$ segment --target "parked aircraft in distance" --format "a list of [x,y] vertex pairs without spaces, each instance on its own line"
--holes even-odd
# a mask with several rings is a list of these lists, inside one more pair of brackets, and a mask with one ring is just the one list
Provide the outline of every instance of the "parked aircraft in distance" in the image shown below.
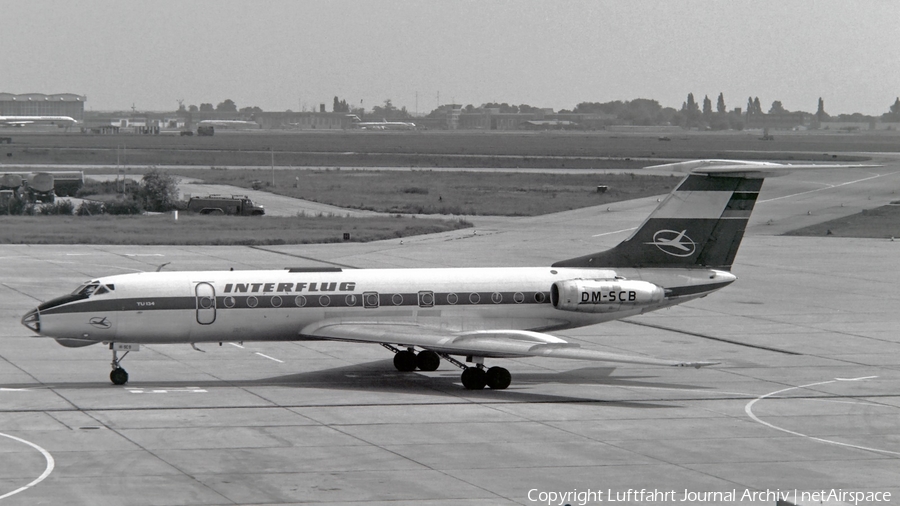
[[26,125],[37,123],[42,123],[57,124],[62,127],[79,124],[79,122],[73,118],[68,116],[0,116],[0,126],[7,126],[20,127]]
[[413,130],[417,128],[414,122],[395,121],[388,121],[383,118],[381,122],[375,121],[365,122],[361,121],[359,117],[355,115],[348,115],[351,119],[352,127],[367,130]]
[[257,129],[261,128],[260,124],[254,121],[240,120],[203,120],[198,122],[198,126],[211,126],[219,128],[246,129],[248,128]]
[[508,369],[496,366],[485,369],[485,359],[543,357],[673,366],[705,366],[711,362],[667,360],[618,354],[584,348],[548,333],[634,316],[703,297],[736,281],[730,270],[765,176],[806,168],[861,167],[844,165],[792,165],[722,160],[703,160],[662,166],[690,172],[630,237],[609,250],[560,261],[546,267],[514,268],[351,269],[307,268],[276,270],[153,272],[116,275],[89,280],[70,294],[43,303],[22,317],[24,326],[69,348],[107,342],[112,350],[112,382],[121,385],[129,380],[117,353],[148,344],[254,341],[332,340],[379,344],[394,353],[394,366],[401,371],[434,371],[443,359],[463,369],[461,380],[466,389],[506,388],[512,379]]

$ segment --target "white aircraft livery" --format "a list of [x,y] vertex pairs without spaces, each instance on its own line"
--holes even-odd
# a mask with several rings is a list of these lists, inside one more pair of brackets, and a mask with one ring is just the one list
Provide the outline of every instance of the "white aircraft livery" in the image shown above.
[[68,126],[80,123],[73,118],[68,116],[0,116],[0,126],[20,126],[29,125],[35,123],[45,123],[58,124]]
[[796,165],[718,160],[667,165],[690,172],[630,237],[612,249],[554,263],[550,267],[511,268],[352,269],[306,268],[276,270],[149,272],[109,276],[90,280],[68,295],[45,302],[22,317],[22,324],[42,336],[52,337],[62,346],[77,347],[105,342],[113,351],[111,382],[122,385],[129,380],[117,352],[138,349],[141,344],[190,343],[240,341],[333,340],[379,344],[394,352],[394,366],[401,371],[436,371],[442,359],[463,369],[461,380],[465,389],[506,388],[512,379],[507,368],[484,366],[485,358],[546,357],[657,365],[701,367],[712,362],[686,362],[617,354],[583,348],[548,333],[642,314],[702,297],[733,283],[736,278],[730,271],[764,177],[799,169],[851,166]]
[[384,118],[380,121],[376,121],[362,122],[357,115],[349,115],[353,127],[365,130],[413,130],[417,128],[414,122],[395,121],[388,121]]

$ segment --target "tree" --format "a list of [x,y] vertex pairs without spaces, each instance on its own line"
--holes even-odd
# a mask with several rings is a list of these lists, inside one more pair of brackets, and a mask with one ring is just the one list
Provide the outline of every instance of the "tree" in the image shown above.
[[212,104],[210,103],[201,103],[199,109],[199,111],[204,112],[211,112],[215,110]]
[[815,114],[816,119],[820,122],[824,121],[828,119],[828,114],[824,110],[824,103],[823,99],[819,96],[818,103],[817,111]]
[[712,115],[712,106],[711,101],[708,96],[704,95],[703,106],[703,116],[707,118]]
[[746,111],[747,116],[749,117],[753,115],[754,109],[754,105],[752,97],[748,97],[748,101]]
[[783,114],[789,112],[784,109],[781,101],[775,100],[772,104],[768,113],[771,114]]
[[727,112],[723,94],[721,91],[720,93],[717,100],[717,112],[720,114],[724,114]]
[[757,114],[762,114],[762,111],[759,99],[760,98],[756,97],[755,98],[753,102],[754,113]]
[[699,114],[699,107],[694,98],[693,94],[689,93],[683,107],[684,109],[686,120],[686,126],[689,128],[696,123],[696,119]]
[[391,99],[386,99],[383,104],[383,106],[374,106],[372,110],[372,115],[379,119],[389,119],[408,118],[409,115],[405,108],[397,109],[392,103]]
[[145,210],[156,212],[166,212],[175,208],[178,197],[178,186],[180,179],[166,172],[156,169],[151,169],[142,178],[138,192],[138,198]]
[[231,99],[227,99],[220,103],[216,107],[216,112],[237,112],[237,106]]
[[262,109],[256,106],[252,106],[254,107],[245,107],[240,109],[239,111],[243,114],[251,114],[262,113],[263,111]]
[[889,107],[889,112],[884,114],[882,117],[885,121],[894,122],[900,122],[900,96],[895,101],[893,105]]
[[333,103],[333,112],[337,112],[348,113],[350,112],[350,107],[346,100],[340,100],[335,95]]
[[190,113],[191,112],[198,112],[199,110],[199,108],[195,105],[190,105],[188,109]]

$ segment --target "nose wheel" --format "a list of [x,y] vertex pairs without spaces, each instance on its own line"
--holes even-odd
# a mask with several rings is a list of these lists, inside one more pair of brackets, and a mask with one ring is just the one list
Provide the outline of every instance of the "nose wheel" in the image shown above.
[[[126,351],[120,358],[118,355],[117,350],[113,349],[112,352],[112,370],[110,374],[110,379],[113,384],[118,385],[124,385],[128,380],[128,373],[120,365],[120,363],[125,357],[130,352]],[[112,344],[109,345],[112,349]]]
[[110,379],[114,385],[124,385],[128,380],[128,373],[123,368],[119,367],[112,370],[110,374]]

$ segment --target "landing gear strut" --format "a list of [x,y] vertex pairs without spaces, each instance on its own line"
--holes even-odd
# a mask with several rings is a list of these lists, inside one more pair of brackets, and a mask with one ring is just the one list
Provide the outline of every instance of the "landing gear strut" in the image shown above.
[[[118,357],[117,350],[113,349],[112,352],[112,371],[110,374],[110,379],[114,385],[122,385],[128,382],[128,374],[124,369],[120,367],[120,363],[129,352],[127,351],[120,357]],[[112,349],[112,344],[109,345]]]

